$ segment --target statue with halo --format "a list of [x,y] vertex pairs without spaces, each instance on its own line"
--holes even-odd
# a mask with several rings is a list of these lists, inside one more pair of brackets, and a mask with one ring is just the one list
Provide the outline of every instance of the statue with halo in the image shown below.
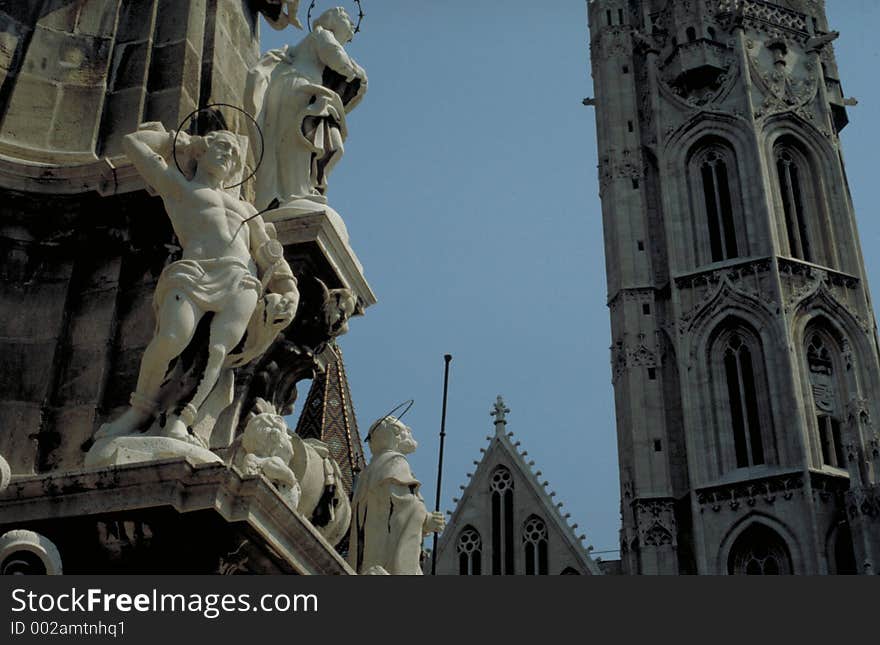
[[[262,166],[256,180],[256,207],[262,210],[277,205],[307,212],[325,209],[328,176],[343,154],[347,133],[346,116],[362,99],[367,89],[367,73],[347,53],[343,46],[353,38],[356,27],[344,9],[336,6],[325,11],[313,22],[312,29],[298,44],[268,51],[249,72],[245,89],[244,108],[255,116],[256,122],[252,127],[262,129],[267,144]],[[269,20],[277,29],[280,24],[295,24],[296,3],[288,3],[286,19]]]

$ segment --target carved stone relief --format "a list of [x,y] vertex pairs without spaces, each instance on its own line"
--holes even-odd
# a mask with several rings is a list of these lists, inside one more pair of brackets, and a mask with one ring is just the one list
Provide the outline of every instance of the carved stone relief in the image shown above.
[[643,547],[677,546],[677,531],[673,501],[666,499],[661,500],[636,500],[635,505],[635,514],[637,526],[639,544]]
[[773,505],[778,501],[790,501],[796,493],[805,487],[801,473],[738,483],[701,490],[696,494],[701,513],[708,510],[718,513],[726,506],[732,511],[737,511],[744,508],[748,509],[753,508],[760,503],[766,505]]

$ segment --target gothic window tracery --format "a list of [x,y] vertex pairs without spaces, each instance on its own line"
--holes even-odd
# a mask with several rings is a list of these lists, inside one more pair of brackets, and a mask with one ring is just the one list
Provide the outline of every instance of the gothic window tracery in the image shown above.
[[729,260],[746,254],[745,225],[736,160],[733,150],[720,140],[714,140],[703,143],[691,157],[689,162],[690,170],[688,174],[691,185],[695,223],[696,241],[696,254],[699,264]]
[[481,537],[478,531],[470,526],[468,526],[460,533],[457,545],[457,551],[459,558],[459,575],[481,575],[482,555],[482,544]]
[[752,352],[739,334],[735,333],[729,337],[725,350],[724,362],[729,400],[729,406],[734,438],[737,468],[763,464],[765,459]]
[[532,515],[527,520],[523,528],[522,540],[524,545],[525,565],[525,575],[547,575],[549,570],[548,563],[548,534],[546,525],[543,520],[536,515]]
[[788,575],[792,574],[791,558],[785,542],[775,531],[761,524],[753,524],[740,535],[732,546],[728,559],[728,573],[732,575]]
[[794,149],[788,146],[778,146],[776,153],[776,161],[780,192],[782,200],[784,221],[788,239],[789,251],[792,256],[809,262],[813,261],[813,255],[808,225],[807,203],[805,202],[804,183],[806,168],[801,159]]
[[776,454],[771,407],[762,346],[758,335],[745,323],[736,319],[729,319],[722,326],[711,347],[710,357],[715,403],[714,407],[720,450],[718,454],[720,471],[724,472],[737,468],[747,468],[776,462]]
[[514,483],[511,472],[505,466],[498,466],[492,473],[490,480],[490,486],[492,510],[492,575],[514,575],[513,506],[513,497]]

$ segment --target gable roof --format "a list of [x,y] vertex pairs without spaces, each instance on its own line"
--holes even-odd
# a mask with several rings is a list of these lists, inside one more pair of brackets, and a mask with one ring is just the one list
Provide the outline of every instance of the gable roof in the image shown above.
[[[547,523],[548,529],[560,537],[572,559],[585,574],[602,575],[602,570],[589,554],[593,546],[585,548],[582,543],[586,535],[576,535],[575,530],[579,525],[567,523],[570,516],[562,510],[564,504],[553,501],[557,493],[546,490],[549,483],[538,478],[543,474],[540,470],[533,470],[534,461],[526,461],[527,451],[519,451],[520,441],[514,441],[514,433],[506,431],[506,410],[500,395],[491,414],[495,419],[495,433],[487,437],[489,447],[480,449],[482,456],[480,460],[474,462],[476,469],[469,476],[467,484],[462,486],[462,494],[453,500],[456,505],[438,542],[437,557],[439,563],[447,549],[455,549],[457,536],[469,523],[468,516],[473,506],[481,503],[475,500],[481,491],[487,491],[492,474],[499,465],[505,466],[513,473],[516,480],[525,484],[526,491],[516,490],[521,501],[523,493],[532,499],[528,506]],[[488,507],[482,510],[488,515],[491,511]]]

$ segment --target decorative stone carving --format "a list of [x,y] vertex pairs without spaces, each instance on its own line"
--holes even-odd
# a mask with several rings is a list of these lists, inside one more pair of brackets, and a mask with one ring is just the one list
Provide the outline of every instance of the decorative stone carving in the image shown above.
[[353,517],[349,545],[349,564],[359,573],[385,573],[393,575],[421,575],[420,559],[422,540],[428,533],[440,531],[446,526],[442,512],[428,512],[419,490],[421,485],[411,471],[406,455],[415,451],[417,447],[410,428],[394,417],[387,416],[375,421],[367,435],[372,457],[368,467],[360,474],[353,496]]
[[847,510],[850,519],[855,519],[861,516],[871,518],[876,517],[880,517],[880,489],[876,486],[872,487],[864,487],[854,488],[846,492],[844,496]]
[[292,414],[297,394],[296,386],[301,380],[313,378],[317,369],[322,369],[320,357],[327,351],[329,343],[339,336],[347,333],[350,317],[363,311],[353,291],[346,288],[330,289],[320,279],[304,280],[300,287],[302,291],[302,304],[298,310],[297,318],[273,346],[259,366],[251,383],[249,398],[244,409],[252,408],[257,398],[264,398],[283,414]]
[[9,485],[11,481],[11,469],[7,461],[0,454],[0,493],[2,493]]
[[[137,386],[129,409],[113,422],[103,425],[95,435],[97,441],[86,458],[87,464],[102,465],[169,456],[176,451],[198,461],[215,461],[206,449],[215,419],[232,400],[233,369],[262,354],[280,331],[292,322],[299,300],[297,284],[272,227],[264,223],[252,206],[229,193],[224,186],[239,174],[243,165],[242,142],[232,132],[218,131],[199,138],[165,131],[161,124],[150,123],[124,138],[124,150],[143,177],[161,196],[182,249],[182,258],[166,266],[161,275],[152,300],[157,323],[153,338],[143,355]],[[183,160],[183,173],[171,158],[176,135],[178,159]],[[140,434],[153,419],[157,420],[145,435]],[[124,447],[128,454],[121,457],[116,449]]]
[[702,514],[707,508],[719,513],[726,504],[730,510],[735,511],[741,508],[744,501],[748,508],[753,507],[760,501],[768,505],[773,505],[779,497],[786,501],[790,500],[796,491],[803,489],[804,485],[801,473],[794,473],[761,479],[704,489],[697,491],[697,500]]
[[670,500],[647,500],[641,499],[635,501],[635,511],[639,543],[643,546],[652,546],[656,547],[665,546],[677,546],[676,535],[677,531],[674,513],[674,503]]
[[245,475],[263,475],[270,480],[293,508],[298,508],[302,490],[296,476],[288,464],[293,457],[294,451],[290,438],[288,427],[283,418],[267,410],[256,415],[249,421],[241,438],[240,447],[234,459],[234,465]]
[[55,544],[43,535],[32,531],[19,529],[6,532],[0,538],[0,575],[61,575],[63,570],[61,556]]
[[291,506],[308,519],[330,544],[336,545],[348,531],[351,517],[351,505],[341,484],[342,477],[338,464],[330,457],[328,445],[316,439],[304,439],[293,433],[271,404],[258,398],[255,410],[238,442],[232,461],[235,468],[247,476],[263,475],[271,481]]
[[262,210],[274,203],[308,212],[324,209],[328,175],[343,154],[343,143],[347,135],[346,116],[362,99],[367,89],[367,73],[344,51],[344,45],[352,39],[354,23],[340,6],[326,11],[314,22],[313,30],[296,45],[269,51],[248,73],[244,101],[245,109],[255,115],[264,137],[265,147],[262,163],[256,175],[256,205]]

